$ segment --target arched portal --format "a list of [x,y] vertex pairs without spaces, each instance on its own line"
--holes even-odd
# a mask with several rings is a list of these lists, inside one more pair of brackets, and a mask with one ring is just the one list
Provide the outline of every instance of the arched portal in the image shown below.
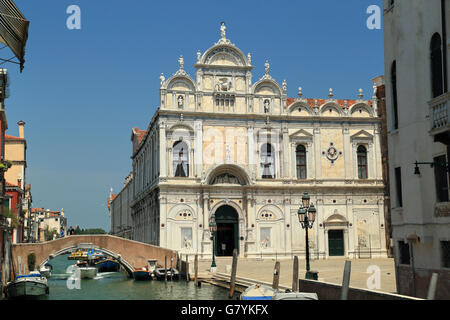
[[232,256],[235,248],[239,251],[239,217],[236,209],[231,206],[227,205],[223,205],[217,209],[215,213],[215,217],[217,225],[217,233],[215,239],[215,251],[217,256]]

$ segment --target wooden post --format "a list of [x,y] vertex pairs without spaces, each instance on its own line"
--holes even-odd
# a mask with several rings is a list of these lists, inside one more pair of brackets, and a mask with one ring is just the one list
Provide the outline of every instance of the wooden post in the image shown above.
[[434,300],[435,298],[436,291],[437,287],[438,274],[437,273],[433,273],[431,278],[428,292],[427,299],[428,300]]
[[198,256],[196,253],[194,263],[194,281],[195,285],[198,285]]
[[189,281],[189,259],[187,253],[186,256],[185,271],[186,281]]
[[238,258],[237,253],[237,249],[234,249],[233,252],[232,269],[231,274],[230,285],[229,298],[232,299],[234,294],[235,286],[236,275]]
[[298,256],[296,256],[294,257],[293,266],[293,275],[292,290],[293,292],[297,292],[298,291],[299,281],[299,265]]
[[167,258],[169,257],[165,256],[165,262],[164,269],[165,277],[165,281],[167,281]]
[[169,280],[173,281],[174,270],[172,269],[174,269],[173,260],[174,260],[173,256],[171,256],[170,265],[170,271],[171,279]]
[[280,266],[280,262],[278,261],[276,261],[273,274],[273,283],[272,287],[273,289],[278,290],[279,284]]
[[346,262],[345,260],[345,265],[343,277],[343,281],[341,293],[341,300],[347,300],[350,282],[351,262],[352,261],[347,260]]

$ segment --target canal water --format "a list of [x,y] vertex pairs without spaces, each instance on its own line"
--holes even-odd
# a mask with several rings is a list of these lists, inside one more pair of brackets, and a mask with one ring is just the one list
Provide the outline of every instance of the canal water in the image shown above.
[[172,281],[159,281],[155,280],[145,281],[137,281],[130,279],[124,271],[118,272],[99,273],[95,279],[82,279],[80,285],[80,289],[75,288],[71,289],[68,285],[68,279],[71,274],[66,271],[75,261],[67,259],[68,255],[62,255],[51,260],[50,263],[53,267],[52,275],[48,281],[50,294],[41,298],[45,300],[150,300],[228,300],[228,290],[215,286],[202,284],[202,287],[196,287],[193,282],[187,282],[184,280]]

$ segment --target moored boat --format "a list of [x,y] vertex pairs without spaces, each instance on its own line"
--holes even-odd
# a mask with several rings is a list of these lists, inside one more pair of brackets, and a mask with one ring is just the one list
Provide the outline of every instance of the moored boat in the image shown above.
[[141,268],[136,268],[133,273],[133,276],[135,280],[151,280],[152,278],[152,272],[150,271],[145,267]]
[[77,249],[71,253],[68,258],[68,260],[87,260],[88,254],[87,250],[85,249]]
[[90,279],[94,278],[97,274],[98,273],[98,269],[96,267],[92,266],[90,266],[87,262],[83,261],[82,262],[78,262],[77,265],[76,265],[80,272],[80,278],[83,279]]
[[318,295],[315,293],[295,292],[278,292],[273,296],[273,300],[318,300]]
[[[167,268],[167,279],[170,280],[170,279],[177,280],[179,279],[179,273],[177,269],[173,268]],[[154,272],[155,277],[159,280],[163,280],[165,279],[165,275],[166,269],[164,268],[156,268]]]
[[115,260],[111,258],[100,258],[98,259],[92,260],[92,266],[96,267],[98,270],[98,272],[116,272],[120,270],[120,263]]
[[16,280],[8,283],[4,290],[5,294],[8,299],[22,298],[33,297],[37,297],[49,294],[49,289],[47,279],[38,272],[32,272],[27,275],[21,275],[17,276]]
[[276,294],[277,292],[278,291],[268,286],[259,284],[249,286],[241,295],[240,298],[242,300],[272,300],[272,299]]
[[48,278],[52,275],[51,274],[53,268],[51,264],[47,263],[46,264],[41,267],[40,267],[39,271],[41,275],[47,278]]

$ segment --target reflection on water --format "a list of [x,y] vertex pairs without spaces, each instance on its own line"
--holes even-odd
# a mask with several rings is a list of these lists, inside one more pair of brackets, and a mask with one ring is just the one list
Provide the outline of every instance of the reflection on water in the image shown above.
[[62,255],[50,261],[53,267],[52,275],[48,281],[50,290],[50,294],[41,298],[47,300],[107,300],[111,299],[116,300],[223,300],[228,299],[228,291],[225,289],[208,285],[204,285],[199,288],[195,286],[193,282],[188,282],[181,280],[172,282],[158,281],[154,280],[150,281],[135,281],[127,276],[125,272],[112,272],[100,273],[93,279],[82,279],[80,283],[80,289],[69,289],[67,283],[69,278],[74,270],[67,270],[69,266],[74,265],[75,261],[67,259],[68,255]]

